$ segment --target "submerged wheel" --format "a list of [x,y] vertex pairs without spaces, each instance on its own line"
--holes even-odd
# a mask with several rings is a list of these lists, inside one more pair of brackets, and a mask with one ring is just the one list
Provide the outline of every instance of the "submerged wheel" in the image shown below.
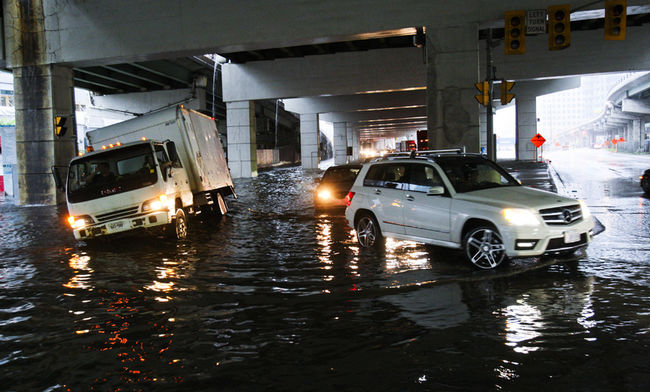
[[476,267],[482,269],[492,269],[498,267],[506,258],[505,251],[505,247],[502,239],[498,232],[492,227],[486,226],[482,226],[473,229],[467,233],[463,241],[466,258]]
[[182,209],[177,209],[176,214],[174,221],[174,226],[176,238],[180,240],[187,238],[188,230],[188,225],[186,215]]
[[225,201],[220,193],[218,193],[217,197],[217,201],[219,208],[220,213],[222,216],[227,214],[228,208],[226,201]]
[[373,215],[365,212],[358,220],[355,228],[358,241],[361,246],[367,248],[375,246],[381,242],[382,238],[381,230],[377,221]]

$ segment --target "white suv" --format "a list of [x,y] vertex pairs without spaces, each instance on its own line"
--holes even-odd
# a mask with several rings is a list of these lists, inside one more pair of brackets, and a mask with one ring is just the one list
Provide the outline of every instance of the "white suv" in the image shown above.
[[380,243],[383,236],[416,241],[450,248],[463,249],[468,260],[476,267],[486,269],[498,267],[507,257],[524,257],[555,253],[569,253],[587,246],[593,237],[593,220],[584,202],[552,193],[523,186],[502,168],[484,156],[445,150],[389,157],[367,163],[361,169],[348,195],[349,203],[345,214],[349,225],[355,229],[359,244],[363,247],[371,247]]

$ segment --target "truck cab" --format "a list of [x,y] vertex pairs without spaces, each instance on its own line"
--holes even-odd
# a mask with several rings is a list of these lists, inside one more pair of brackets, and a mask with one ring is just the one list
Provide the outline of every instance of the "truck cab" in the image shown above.
[[186,234],[187,223],[183,207],[193,204],[187,173],[176,153],[174,141],[149,141],[145,139],[138,142],[102,146],[100,150],[73,159],[69,166],[66,187],[66,195],[69,214],[69,221],[76,239],[85,239],[137,229],[162,229],[173,223],[177,236],[183,238]]

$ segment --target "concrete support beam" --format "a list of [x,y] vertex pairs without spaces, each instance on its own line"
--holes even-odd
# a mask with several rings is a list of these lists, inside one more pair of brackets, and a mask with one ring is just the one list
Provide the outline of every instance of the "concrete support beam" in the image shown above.
[[301,164],[304,169],[318,169],[320,161],[320,139],[319,118],[319,114],[302,114],[300,117],[300,132],[301,154]]
[[128,112],[135,114],[143,114],[163,108],[179,104],[183,104],[188,108],[198,110],[206,110],[206,93],[205,89],[199,89],[193,90],[189,89],[166,90],[147,92],[143,92],[124,94],[115,94],[92,97],[95,106],[102,108]]
[[345,122],[335,122],[333,125],[333,139],[334,161],[335,164],[338,165],[347,163],[347,130]]
[[426,91],[425,89],[410,91],[402,91],[383,93],[346,95],[317,97],[295,98],[287,99],[283,100],[286,110],[298,113],[315,113],[346,112],[366,110],[386,109],[410,107],[421,106],[425,106],[426,102]]
[[439,28],[435,25],[427,26],[426,42],[427,78],[427,102],[429,141],[430,147],[434,149],[465,146],[469,152],[479,152],[479,131],[478,104],[474,97],[475,93],[474,84],[479,78],[479,63],[478,42],[476,38],[478,34],[478,24],[466,24],[457,27]]
[[406,119],[417,119],[422,120],[426,118],[427,112],[426,107],[418,107],[416,108],[384,110],[368,111],[345,112],[323,113],[320,118],[325,121],[332,122],[353,122],[383,119],[387,121]]
[[252,101],[245,101],[241,102],[226,102],[227,122],[227,138],[228,164],[233,178],[248,178],[257,176],[257,157],[256,134],[255,103]]
[[298,59],[280,59],[273,61],[253,62],[242,64],[227,63],[222,66],[223,84],[223,101],[253,100],[315,96],[326,94],[337,95],[348,95],[361,93],[424,88],[426,78],[421,49],[415,48],[397,48],[357,52],[340,53],[331,55],[309,56]]
[[643,114],[645,115],[650,114],[650,100],[645,100],[626,98],[622,100],[622,111],[628,113]]

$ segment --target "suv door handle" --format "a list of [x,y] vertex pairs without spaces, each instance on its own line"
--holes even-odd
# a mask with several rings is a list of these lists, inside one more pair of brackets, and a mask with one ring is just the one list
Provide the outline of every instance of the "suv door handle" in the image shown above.
[[382,193],[380,189],[375,189],[374,192],[376,195],[380,195]]
[[405,196],[406,200],[410,201],[414,201],[415,200],[414,196],[410,195],[411,194],[406,194]]

